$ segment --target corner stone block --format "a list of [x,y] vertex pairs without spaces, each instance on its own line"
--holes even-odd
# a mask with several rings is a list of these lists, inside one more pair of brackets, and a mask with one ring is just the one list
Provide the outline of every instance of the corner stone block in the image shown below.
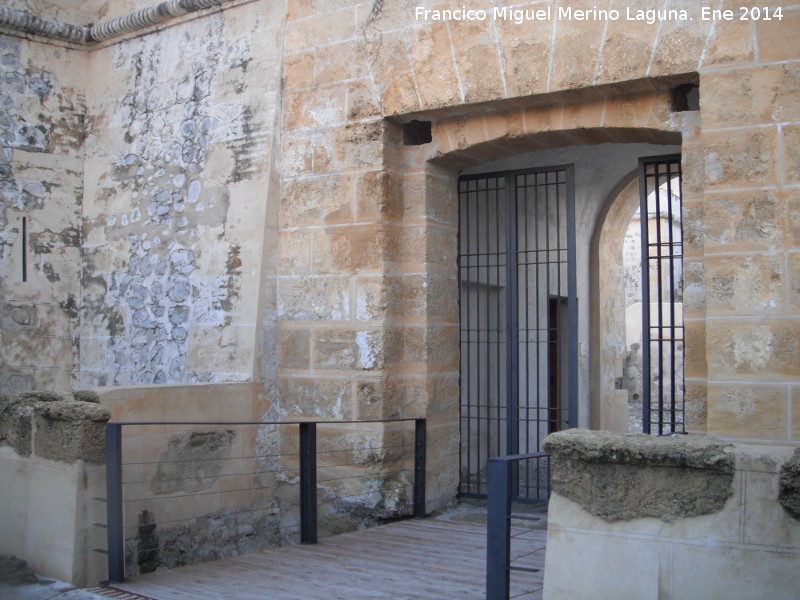
[[383,170],[367,172],[359,176],[356,186],[356,220],[370,221],[381,220],[393,221],[403,217],[403,199],[402,188],[403,178],[396,174]]
[[788,431],[787,421],[788,415],[788,401],[786,388],[781,386],[755,385],[726,385],[710,383],[708,387],[707,425],[709,434],[735,438],[774,440],[786,440]]

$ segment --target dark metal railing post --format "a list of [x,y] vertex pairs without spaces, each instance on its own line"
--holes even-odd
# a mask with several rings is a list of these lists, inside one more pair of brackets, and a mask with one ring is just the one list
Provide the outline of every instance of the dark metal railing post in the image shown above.
[[415,456],[414,479],[414,518],[424,518],[425,514],[426,478],[426,419],[415,419]]
[[108,573],[109,583],[122,583],[125,578],[125,568],[123,526],[122,469],[122,425],[117,423],[106,423],[106,457],[107,515]]
[[486,600],[507,600],[509,596],[510,573],[509,569],[510,549],[510,519],[512,495],[512,467],[517,463],[499,458],[489,458],[488,463],[487,533],[487,565]]
[[316,423],[312,422],[299,423],[300,437],[300,502],[301,524],[301,543],[308,544],[314,544],[318,542],[317,531],[317,476],[316,453]]

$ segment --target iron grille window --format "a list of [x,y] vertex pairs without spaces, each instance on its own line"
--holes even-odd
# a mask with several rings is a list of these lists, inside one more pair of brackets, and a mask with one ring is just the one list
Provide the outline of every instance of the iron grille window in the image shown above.
[[684,432],[684,332],[682,311],[683,295],[681,168],[680,155],[640,159],[640,215],[642,243],[642,292],[643,426],[644,432],[665,435]]
[[[577,396],[577,307],[575,273],[575,230],[573,172],[570,166],[463,177],[459,181],[459,264],[461,348],[461,495],[486,495],[488,458],[538,452],[545,435],[575,423]],[[546,498],[550,489],[547,457],[537,461],[527,461],[519,467],[514,482],[517,498],[530,500]]]

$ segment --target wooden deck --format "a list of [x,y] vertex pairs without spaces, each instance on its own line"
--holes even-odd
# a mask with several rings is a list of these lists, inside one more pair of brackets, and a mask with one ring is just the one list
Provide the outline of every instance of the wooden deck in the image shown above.
[[[292,545],[258,553],[143,575],[113,587],[157,600],[334,600],[388,599],[395,600],[484,600],[485,590],[486,525],[443,520],[409,520],[323,539],[317,545]],[[512,572],[512,597],[521,600],[541,599],[546,535],[545,530],[514,528],[511,554],[515,565],[527,570]]]

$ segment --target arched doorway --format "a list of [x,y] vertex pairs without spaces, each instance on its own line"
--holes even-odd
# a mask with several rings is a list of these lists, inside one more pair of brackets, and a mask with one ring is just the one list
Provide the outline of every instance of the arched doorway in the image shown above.
[[[614,415],[613,391],[622,372],[626,353],[624,287],[614,302],[600,305],[597,288],[609,284],[601,281],[600,270],[619,271],[618,282],[624,283],[621,251],[599,265],[597,244],[591,243],[604,222],[608,223],[609,198],[616,198],[628,183],[633,191],[632,208],[620,225],[619,244],[624,241],[624,231],[635,209],[638,195],[635,175],[639,158],[679,150],[679,146],[647,143],[608,143],[591,145],[576,145],[524,153],[500,160],[488,162],[460,171],[460,184],[472,203],[483,204],[471,221],[462,218],[459,225],[461,264],[472,266],[461,279],[461,495],[485,495],[485,464],[489,457],[537,451],[547,433],[570,426],[612,428],[628,430],[627,398],[622,402],[620,415]],[[523,230],[538,225],[542,237],[548,230],[542,223],[567,218],[567,212],[551,213],[525,208],[525,219],[513,218],[499,207],[507,185],[497,183],[533,173],[557,172],[564,163],[574,170],[574,230],[572,246],[536,250],[542,261],[530,260],[528,242],[516,247],[517,261],[526,261],[528,281],[509,293],[504,275],[510,265],[498,250],[507,245],[510,232],[519,239]],[[574,254],[574,331],[571,335],[567,270],[562,273],[563,288],[554,287],[548,271],[559,252]],[[540,482],[540,474],[520,473],[519,482]],[[507,321],[515,316],[522,325],[512,334]],[[548,492],[531,484],[531,500]],[[560,392],[565,389],[575,397],[571,404]],[[471,245],[463,240],[477,235],[480,241]],[[521,294],[536,287],[540,296]],[[605,339],[607,356],[599,357]],[[512,300],[519,306],[508,313]],[[534,316],[539,323],[527,328]],[[615,339],[609,353],[608,340]],[[531,298],[547,297],[543,302]]]

